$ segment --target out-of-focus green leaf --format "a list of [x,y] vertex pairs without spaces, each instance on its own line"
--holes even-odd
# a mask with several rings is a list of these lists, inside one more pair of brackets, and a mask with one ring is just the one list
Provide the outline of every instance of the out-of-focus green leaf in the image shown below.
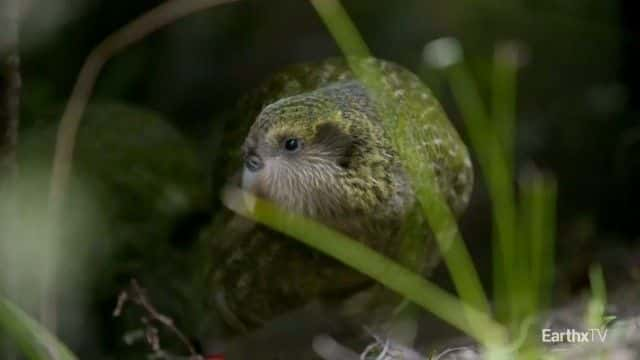
[[330,228],[310,219],[287,211],[266,200],[261,199],[238,189],[228,188],[223,195],[223,201],[227,207],[236,212],[298,240],[336,259],[369,276],[388,288],[398,293],[485,344],[497,345],[505,340],[504,329],[492,320],[488,314],[460,301],[428,281],[422,276],[409,270],[368,247]]
[[63,344],[51,334],[42,326],[30,317],[19,308],[6,299],[0,298],[0,334],[4,333],[17,344],[22,353],[32,360],[74,360],[78,358]]

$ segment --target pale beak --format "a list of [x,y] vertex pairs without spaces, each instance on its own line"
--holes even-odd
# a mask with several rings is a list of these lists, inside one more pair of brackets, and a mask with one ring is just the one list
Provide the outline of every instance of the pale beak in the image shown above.
[[247,156],[245,159],[245,168],[249,170],[249,171],[256,172],[262,169],[264,165],[264,164],[261,158],[257,155],[252,154],[252,155]]
[[242,173],[242,188],[250,191],[254,189],[257,182],[257,177],[258,177],[256,172],[250,170],[245,166]]

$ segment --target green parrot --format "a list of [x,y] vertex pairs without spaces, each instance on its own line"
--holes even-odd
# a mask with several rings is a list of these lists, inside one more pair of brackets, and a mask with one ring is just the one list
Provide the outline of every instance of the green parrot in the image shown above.
[[[242,145],[227,155],[231,182],[292,212],[311,218],[335,229],[387,256],[409,266],[416,271],[425,273],[436,263],[438,253],[428,225],[421,212],[414,191],[414,183],[400,158],[385,124],[395,122],[401,117],[410,121],[409,130],[419,161],[432,169],[440,192],[453,213],[460,214],[468,204],[473,184],[473,172],[467,148],[430,91],[415,74],[397,64],[373,58],[353,59],[356,65],[380,75],[383,94],[375,94],[360,81],[344,59],[334,58],[316,63],[294,65],[272,76],[239,103],[242,120],[233,124],[229,137]],[[370,296],[376,286],[372,280],[341,263],[275,231],[236,215],[229,217],[223,231],[213,229],[210,236],[214,249],[211,281],[213,298],[218,312],[228,325],[240,332],[251,331],[280,316],[314,301],[330,304],[358,323],[376,322],[390,315],[387,304],[397,304],[399,299],[380,301],[381,296]],[[412,245],[403,241],[409,235]]]

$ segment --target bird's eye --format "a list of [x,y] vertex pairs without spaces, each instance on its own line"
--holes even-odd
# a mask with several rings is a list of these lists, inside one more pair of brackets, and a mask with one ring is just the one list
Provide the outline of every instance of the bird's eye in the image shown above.
[[298,150],[300,146],[300,142],[298,139],[294,138],[290,138],[285,140],[284,145],[285,150],[290,151],[288,152],[293,152]]

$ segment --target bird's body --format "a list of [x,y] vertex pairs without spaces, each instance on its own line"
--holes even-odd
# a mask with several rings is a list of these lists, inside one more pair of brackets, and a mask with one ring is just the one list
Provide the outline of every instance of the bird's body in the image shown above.
[[[307,216],[336,229],[388,256],[399,260],[401,244],[409,225],[421,227],[418,238],[420,253],[412,255],[421,271],[435,256],[427,225],[418,209],[412,183],[421,179],[410,179],[397,153],[381,116],[401,116],[411,121],[411,129],[420,141],[419,157],[433,169],[440,189],[451,208],[458,213],[464,209],[469,198],[473,176],[466,148],[431,93],[414,74],[397,65],[377,59],[357,60],[379,72],[386,93],[393,98],[394,111],[386,111],[387,102],[379,101],[354,75],[344,60],[331,59],[320,63],[293,66],[269,79],[243,101],[243,109],[252,124],[242,147],[243,165],[241,184],[245,189],[274,202],[287,210]],[[371,286],[371,280],[348,267],[270,229],[237,217],[230,221],[224,234],[216,237],[213,278],[220,312],[230,325],[243,329],[259,326],[274,317],[304,305],[313,300],[341,300]]]

